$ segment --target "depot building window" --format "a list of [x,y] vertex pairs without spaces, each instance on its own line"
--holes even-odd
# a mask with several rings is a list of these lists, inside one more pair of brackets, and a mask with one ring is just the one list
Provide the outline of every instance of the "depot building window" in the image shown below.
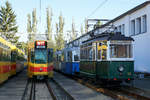
[[136,19],[136,34],[140,34],[141,32],[141,17],[140,17]]
[[142,28],[143,26],[142,31],[143,33],[147,32],[147,16],[145,15],[143,16],[142,17]]

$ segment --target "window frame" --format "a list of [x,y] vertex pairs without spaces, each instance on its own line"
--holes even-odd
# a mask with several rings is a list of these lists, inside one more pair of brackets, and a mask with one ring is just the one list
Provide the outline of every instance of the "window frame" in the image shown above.
[[[107,42],[109,41],[100,41],[98,42],[97,43],[97,47],[96,49],[97,53],[96,51],[97,58],[96,56],[97,61],[107,61],[108,57],[108,44]],[[106,52],[105,50],[106,55],[104,60],[103,58],[103,53],[105,49],[97,50],[100,48],[98,48],[100,43],[103,44],[105,44],[107,47]],[[100,60],[98,57],[98,51],[100,51],[100,56],[101,54]],[[104,43],[104,42],[105,42],[106,43]]]
[[136,23],[134,22],[136,22],[134,18],[132,21],[131,19],[131,25],[130,29],[131,27],[130,31],[130,35],[133,36],[136,34]]
[[135,36],[137,34],[141,34],[142,32],[142,24],[141,20],[142,22],[141,17],[137,17],[139,18],[136,18],[136,29],[135,27],[136,31]]
[[[134,59],[133,51],[134,49],[133,45],[133,41],[130,41],[130,43],[123,43],[127,45],[128,44],[132,45],[131,46],[131,53],[132,57],[130,58],[113,58],[109,57],[112,55],[110,55],[111,53],[111,49],[110,45],[113,44],[117,44],[115,43],[111,43],[111,41],[108,41],[107,46],[108,44],[108,54],[107,52],[108,56],[107,54],[107,60],[110,61],[133,61]],[[118,42],[118,44],[119,44],[119,43]]]
[[[146,14],[142,16],[142,33],[146,33],[147,31],[147,15]],[[145,25],[145,29],[144,27]]]

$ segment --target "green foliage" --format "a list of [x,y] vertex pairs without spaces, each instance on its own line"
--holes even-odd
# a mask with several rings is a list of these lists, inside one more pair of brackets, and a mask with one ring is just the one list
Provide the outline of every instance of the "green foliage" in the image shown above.
[[34,8],[32,12],[32,30],[34,34],[37,32],[37,23],[36,12],[36,8]]
[[84,33],[82,24],[81,23],[80,32],[82,36]]
[[54,43],[52,37],[52,8],[50,11],[48,7],[46,11],[47,15],[46,20],[47,25],[46,34],[48,34],[48,39],[50,47],[54,48]]
[[[32,30],[31,19],[31,15],[29,13],[27,16],[27,32],[31,35]],[[30,35],[29,37],[29,41],[33,40],[32,39]]]
[[84,22],[85,26],[85,33],[89,32],[88,31],[88,23],[86,18],[85,20],[85,24]]
[[32,12],[32,22],[31,20],[31,16],[29,13],[27,16],[27,31],[29,34],[29,41],[33,40],[36,38],[34,37],[37,31],[37,22],[36,13],[36,9],[34,8]]
[[59,23],[60,24],[56,23],[56,36],[55,34],[56,48],[58,50],[62,50],[64,47],[64,38],[63,34],[64,22],[64,17],[63,19],[62,14],[60,14],[59,19]]
[[50,11],[48,7],[47,9],[46,13],[47,11],[47,16],[46,20],[47,24],[46,34],[48,34],[48,40],[52,39],[52,10]]
[[101,21],[98,21],[94,26],[94,28],[97,28],[101,26],[102,25]]
[[31,19],[31,15],[29,13],[27,16],[28,20],[27,18],[27,32],[30,33],[32,32]]
[[27,53],[27,43],[23,42],[18,42],[16,46],[20,49],[23,49],[21,50],[25,51],[26,55]]
[[0,10],[0,28],[1,36],[6,39],[12,43],[16,44],[18,41],[19,37],[16,36],[16,34],[18,30],[18,26],[16,24],[16,17],[15,13],[12,9],[11,4],[7,1],[4,7],[3,5]]
[[75,28],[74,18],[73,20],[72,18],[72,30],[71,41],[75,40],[77,38],[77,34]]

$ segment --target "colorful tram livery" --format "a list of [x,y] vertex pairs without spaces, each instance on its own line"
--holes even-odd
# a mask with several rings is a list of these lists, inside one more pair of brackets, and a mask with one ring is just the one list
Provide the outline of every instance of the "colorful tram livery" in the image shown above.
[[33,42],[29,42],[28,45],[28,76],[29,78],[38,77],[36,78],[41,77],[48,77],[52,78],[53,76],[53,50],[51,47],[50,49],[47,41],[35,41]]
[[54,69],[57,71],[61,72],[65,74],[71,75],[75,75],[75,74],[79,73],[79,61],[80,51],[80,47],[68,47],[64,48],[64,49],[60,51],[56,51],[55,53],[56,57],[54,63]]
[[120,83],[123,81],[129,81],[133,79],[134,69],[133,50],[133,45],[132,47],[133,41],[134,40],[130,37],[125,37],[124,35],[120,35],[122,34],[118,32],[116,33],[103,33],[88,40],[84,41],[80,47],[80,75],[91,78],[96,79],[96,81],[104,82],[109,83],[110,81],[110,83],[114,82],[115,83]]
[[22,71],[24,68],[24,62],[25,58],[24,56],[24,52],[23,52],[15,46],[8,42],[4,39],[0,37],[0,83],[2,83],[7,80],[8,80],[8,78],[14,75],[16,75],[16,73]]
[[62,65],[62,72],[64,72],[66,74],[74,75],[75,73],[79,73],[79,59],[80,51],[78,47],[74,47],[72,48],[68,48],[64,49],[64,61],[62,61],[66,63],[62,63],[65,65]]

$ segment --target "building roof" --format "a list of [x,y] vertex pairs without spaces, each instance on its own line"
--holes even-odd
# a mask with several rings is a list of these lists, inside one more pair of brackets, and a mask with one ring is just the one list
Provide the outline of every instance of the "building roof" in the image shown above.
[[130,10],[128,10],[128,11],[113,19],[102,25],[101,26],[101,27],[96,28],[88,32],[74,40],[66,44],[70,44],[77,40],[78,40],[83,37],[92,33],[96,30],[100,28],[102,28],[109,25],[110,24],[122,18],[127,15],[132,13],[144,7],[149,4],[150,4],[150,0],[147,1],[135,7]]
[[105,32],[103,33],[98,35],[91,38],[87,40],[82,42],[83,43],[91,42],[96,41],[103,40],[101,41],[107,40],[105,41],[114,40],[129,41],[134,41],[133,38],[125,36],[126,35],[123,35],[119,32],[114,33],[110,32],[112,33]]
[[132,13],[144,7],[149,4],[150,4],[150,1],[149,0],[135,7],[130,10],[129,10],[126,12],[115,18],[111,20],[105,24],[104,24],[99,28],[102,28],[109,25],[110,24],[122,18],[127,15]]

